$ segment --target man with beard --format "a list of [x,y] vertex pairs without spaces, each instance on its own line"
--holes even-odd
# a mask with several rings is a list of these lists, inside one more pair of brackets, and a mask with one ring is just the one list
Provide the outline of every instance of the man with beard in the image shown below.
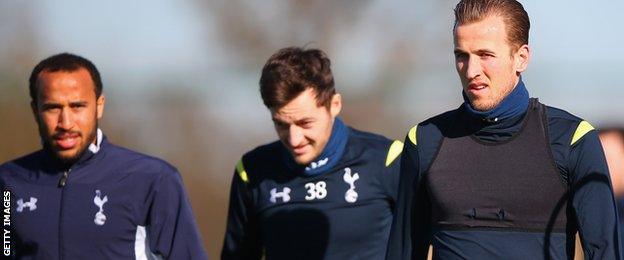
[[169,259],[207,259],[180,176],[174,167],[159,159],[128,150],[110,143],[98,127],[98,120],[103,116],[105,101],[99,72],[91,62],[77,55],[64,53],[52,56],[40,62],[33,70],[29,82],[32,109],[44,148],[0,166],[0,185],[11,192],[13,218],[11,229],[15,245],[12,257],[23,259],[143,259],[160,256]]
[[402,142],[390,140],[381,136],[356,130],[347,126],[338,116],[342,107],[342,98],[336,91],[328,57],[320,50],[291,47],[280,50],[270,57],[263,68],[260,83],[260,92],[265,105],[269,109],[279,140],[259,147],[245,154],[237,164],[232,183],[227,229],[222,254],[222,259],[263,259],[297,259],[383,259],[386,251],[386,244],[393,216],[392,212],[396,199],[399,157],[403,146]]
[[408,131],[402,159],[399,201],[389,249],[389,259],[424,259],[428,248],[433,245],[433,259],[572,259],[574,254],[574,235],[578,230],[586,259],[620,259],[620,252],[617,215],[606,162],[596,132],[589,123],[565,111],[544,105],[530,96],[521,77],[529,62],[529,17],[521,4],[514,0],[461,0],[455,8],[454,42],[455,64],[463,89],[464,103],[458,108],[426,120]]

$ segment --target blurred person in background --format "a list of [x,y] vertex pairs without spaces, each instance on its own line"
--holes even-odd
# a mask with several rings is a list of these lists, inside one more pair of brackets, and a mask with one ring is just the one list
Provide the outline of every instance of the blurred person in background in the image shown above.
[[606,158],[611,178],[613,189],[616,199],[620,199],[624,198],[624,128],[603,128],[599,130],[599,136]]
[[565,111],[544,105],[530,97],[521,76],[531,59],[528,41],[530,23],[527,13],[519,2],[512,0],[461,0],[455,8],[454,39],[455,64],[462,85],[464,102],[460,107],[427,120],[408,130],[402,159],[399,202],[390,240],[389,259],[424,259],[429,245],[433,245],[433,259],[571,259],[574,254],[574,234],[579,231],[586,259],[620,259],[620,253],[617,215],[607,166],[597,134],[589,123]]
[[[611,128],[604,128],[599,130],[599,136],[606,158],[609,170],[613,188],[613,190],[617,203],[619,212],[620,224],[624,223],[624,128],[618,128],[615,127]],[[621,224],[619,228],[623,228]],[[620,235],[624,235],[622,231]]]
[[279,140],[256,148],[243,156],[236,166],[232,182],[227,227],[222,254],[222,259],[349,259],[383,259],[386,252],[386,244],[393,216],[392,212],[396,199],[399,159],[404,143],[348,127],[338,116],[342,107],[341,95],[335,90],[333,77],[327,55],[320,49],[283,48],[270,57],[263,68],[260,83],[260,92],[264,103],[270,112]]
[[180,175],[176,169],[165,161],[129,150],[112,144],[98,127],[98,121],[103,117],[105,102],[100,75],[97,69],[88,59],[72,54],[62,53],[43,60],[33,69],[29,82],[32,112],[37,123],[43,148],[35,152],[0,166],[0,185],[11,192],[11,200],[13,248],[12,257],[34,259],[145,259],[155,257],[170,259],[208,259],[206,255]]

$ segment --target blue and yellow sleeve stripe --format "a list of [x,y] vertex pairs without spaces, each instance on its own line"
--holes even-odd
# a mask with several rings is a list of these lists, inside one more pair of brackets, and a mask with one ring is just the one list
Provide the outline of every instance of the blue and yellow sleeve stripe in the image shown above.
[[591,124],[586,121],[581,121],[577,127],[577,129],[575,131],[570,144],[572,146],[588,133],[592,130],[594,130],[594,128]]
[[395,140],[391,145],[388,151],[385,163],[385,166],[388,167],[391,163],[397,159],[403,150],[404,145],[402,141]]
[[236,166],[236,171],[239,176],[244,183],[248,183],[249,181],[249,179],[246,171],[244,167],[242,157],[238,162]]
[[412,144],[417,145],[417,128],[418,126],[416,125],[409,130],[408,134],[408,138]]

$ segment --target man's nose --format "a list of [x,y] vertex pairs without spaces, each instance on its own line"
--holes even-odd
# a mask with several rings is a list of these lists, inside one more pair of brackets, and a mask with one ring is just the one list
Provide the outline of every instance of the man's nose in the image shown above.
[[295,147],[301,144],[303,140],[303,134],[300,128],[301,127],[299,127],[295,125],[291,125],[289,129],[289,136],[288,140],[291,147]]
[[63,129],[64,130],[69,130],[74,127],[73,115],[70,108],[63,108],[61,111],[58,123],[58,127]]
[[465,71],[467,79],[471,80],[481,75],[482,71],[480,61],[478,57],[469,57],[466,63],[466,67],[467,66]]

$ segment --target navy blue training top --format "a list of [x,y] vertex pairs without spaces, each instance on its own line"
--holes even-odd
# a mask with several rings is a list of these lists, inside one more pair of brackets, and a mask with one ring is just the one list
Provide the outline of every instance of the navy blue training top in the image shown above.
[[[411,129],[406,138],[404,151],[402,155],[401,176],[396,217],[393,226],[388,249],[388,259],[425,259],[430,244],[434,245],[434,257],[444,256],[448,259],[529,259],[572,259],[574,252],[574,232],[579,231],[584,251],[585,259],[620,259],[620,246],[616,208],[610,184],[608,170],[603,152],[596,132],[590,124],[577,117],[557,108],[547,107],[546,117],[550,150],[557,169],[570,190],[568,202],[568,223],[566,232],[549,234],[537,232],[525,232],[497,230],[493,231],[482,230],[464,231],[436,229],[431,226],[431,202],[428,197],[426,184],[423,180],[436,156],[443,137],[471,135],[485,142],[501,142],[508,139],[520,130],[525,112],[500,120],[484,120],[473,114],[464,105],[456,109],[442,114],[421,123]],[[465,126],[454,133],[449,133],[445,136],[435,122],[450,122],[461,122],[454,124]],[[551,246],[546,257],[543,247],[545,243]]]
[[111,143],[98,131],[98,146],[90,147],[75,164],[68,168],[57,163],[44,149],[0,165],[0,186],[11,191],[11,233],[13,258],[22,259],[153,259],[158,256],[167,259],[208,259],[180,176],[177,170],[165,161],[122,148]]
[[387,241],[392,221],[398,183],[398,168],[400,155],[403,145],[400,141],[393,141],[381,136],[348,128],[347,144],[337,163],[319,173],[312,175],[288,167],[283,156],[291,156],[279,141],[258,147],[244,155],[237,165],[232,184],[226,233],[222,253],[222,259],[278,259],[383,259],[386,252]]

